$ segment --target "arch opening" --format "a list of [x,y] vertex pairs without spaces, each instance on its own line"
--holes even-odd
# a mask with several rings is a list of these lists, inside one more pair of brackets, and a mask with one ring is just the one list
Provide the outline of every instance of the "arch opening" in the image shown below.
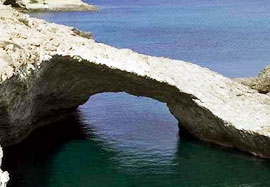
[[[0,92],[10,96],[4,100],[2,106],[8,106],[0,114],[6,124],[2,124],[0,130],[1,142],[3,146],[17,143],[29,135],[32,130],[39,127],[65,118],[80,105],[87,102],[88,98],[95,94],[107,92],[125,92],[137,96],[142,96],[155,99],[161,102],[166,103],[171,113],[181,123],[181,132],[186,132],[202,140],[229,147],[236,147],[242,150],[247,151],[258,156],[265,157],[270,154],[267,148],[267,143],[261,144],[261,142],[268,142],[269,138],[256,132],[254,133],[237,128],[221,118],[205,106],[202,100],[193,95],[173,86],[161,81],[157,78],[153,79],[130,72],[106,66],[102,64],[94,63],[75,57],[55,56],[47,62],[42,63],[40,69],[32,73],[27,81],[15,76],[3,83]],[[9,103],[14,103],[14,105],[7,105]],[[21,93],[18,98],[17,92]],[[248,142],[254,142],[250,145]],[[10,115],[3,115],[6,113]]]
[[[20,144],[5,149],[5,157],[3,168],[10,171],[12,179],[10,183],[10,187],[37,186],[45,186],[54,185],[63,186],[67,184],[71,186],[104,186],[108,185],[113,186],[172,186],[176,185],[191,186],[201,185],[214,186],[218,183],[223,184],[225,180],[227,185],[241,185],[244,177],[246,184],[253,184],[258,181],[258,177],[250,177],[250,170],[260,174],[260,181],[265,181],[268,176],[265,170],[265,163],[242,154],[233,154],[229,151],[207,144],[181,137],[181,142],[179,144],[177,122],[170,113],[165,104],[149,98],[133,96],[125,93],[110,93],[109,92],[94,95],[72,115],[68,118],[38,129]],[[232,167],[235,172],[231,173]],[[35,172],[35,178],[32,177]]]

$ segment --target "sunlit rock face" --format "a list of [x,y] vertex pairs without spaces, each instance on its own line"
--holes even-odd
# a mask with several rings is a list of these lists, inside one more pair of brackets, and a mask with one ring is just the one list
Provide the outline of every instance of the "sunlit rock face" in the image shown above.
[[167,104],[172,114],[179,120],[180,128],[203,140],[226,146],[235,147],[261,157],[270,158],[270,101],[268,96],[212,71],[193,64],[181,61],[142,55],[127,49],[117,49],[104,44],[97,43],[89,37],[84,37],[72,28],[55,24],[51,24],[41,20],[30,18],[26,15],[19,13],[8,7],[0,6],[0,67],[0,132],[1,142],[3,146],[16,143],[23,139],[34,129],[38,127],[66,117],[69,113],[88,100],[91,95],[104,92],[126,92],[134,95],[150,97]]

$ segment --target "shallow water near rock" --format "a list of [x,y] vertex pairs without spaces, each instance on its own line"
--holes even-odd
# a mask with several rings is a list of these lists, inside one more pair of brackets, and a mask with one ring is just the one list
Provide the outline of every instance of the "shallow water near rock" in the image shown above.
[[[9,186],[20,187],[112,187],[168,187],[173,186],[190,187],[203,186],[207,187],[234,186],[270,186],[270,161],[262,160],[241,152],[209,144],[184,136],[180,136],[177,122],[169,112],[166,105],[149,98],[132,96],[125,93],[105,93],[93,96],[68,119],[55,123],[36,131],[24,142],[5,151],[4,169],[10,171],[12,179]],[[257,75],[269,62],[270,37],[269,32],[270,28],[269,15],[270,2],[265,0],[258,2],[254,0],[246,1],[225,1],[193,0],[189,1],[171,0],[167,1],[159,0],[122,0],[118,1],[100,0],[94,0],[89,2],[102,8],[100,12],[37,13],[31,15],[51,21],[76,27],[94,33],[95,40],[121,48],[130,48],[142,53],[190,61],[212,69],[230,77],[249,76]]]

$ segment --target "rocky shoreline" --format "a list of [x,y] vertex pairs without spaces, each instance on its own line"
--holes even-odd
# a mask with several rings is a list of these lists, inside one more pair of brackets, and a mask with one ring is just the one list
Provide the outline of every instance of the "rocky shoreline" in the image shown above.
[[10,5],[19,10],[25,12],[39,12],[58,11],[95,11],[99,9],[99,8],[92,5],[87,4],[80,0],[64,0],[66,1],[60,0],[0,0],[0,4],[1,2],[5,5]]
[[270,158],[270,97],[265,93],[269,93],[269,67],[249,84],[232,80],[208,69],[191,63],[181,61],[155,57],[139,54],[128,49],[118,49],[101,43],[97,43],[92,39],[91,35],[70,27],[49,23],[43,20],[32,18],[7,6],[0,5],[0,131],[1,145],[5,146],[17,143],[27,136],[36,128],[64,118],[69,112],[74,110],[80,105],[87,101],[90,96],[102,92],[126,92],[134,95],[150,97],[165,103],[173,115],[178,119],[181,130],[185,130],[199,139],[225,146],[237,148],[263,158]]

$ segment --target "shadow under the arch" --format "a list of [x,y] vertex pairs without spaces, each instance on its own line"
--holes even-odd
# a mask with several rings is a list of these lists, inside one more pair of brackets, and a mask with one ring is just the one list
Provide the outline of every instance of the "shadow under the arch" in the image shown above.
[[32,132],[30,136],[20,143],[6,148],[4,150],[3,166],[2,167],[10,173],[10,177],[11,179],[8,186],[13,187],[17,187],[34,186],[38,187],[46,184],[48,179],[47,175],[49,175],[50,169],[50,163],[54,156],[60,151],[62,146],[66,143],[72,140],[81,140],[85,139],[85,135],[83,129],[84,124],[80,120],[78,111],[74,111],[70,116],[63,120],[61,120],[43,127],[37,129]]
[[[68,186],[72,187],[79,186],[122,186],[129,187],[176,186],[214,186],[218,184],[221,186],[248,185],[252,185],[256,183],[266,187],[269,183],[267,179],[270,168],[269,162],[249,156],[238,151],[224,148],[203,142],[193,138],[183,129],[180,129],[181,139],[177,139],[175,143],[177,144],[171,161],[162,166],[162,161],[154,165],[147,167],[143,164],[144,160],[136,160],[139,156],[134,158],[137,163],[130,166],[126,165],[132,163],[133,159],[129,153],[125,152],[134,149],[138,152],[134,147],[122,149],[123,144],[119,145],[116,140],[116,148],[118,147],[125,151],[120,152],[111,144],[108,145],[109,139],[106,139],[106,133],[102,133],[104,129],[97,132],[94,125],[89,124],[89,121],[85,120],[82,113],[78,110],[67,118],[36,130],[26,140],[19,144],[5,149],[5,155],[3,163],[3,168],[9,171],[11,175],[10,187],[47,187]],[[89,106],[95,105],[89,110],[87,103],[86,109],[92,113],[97,110],[99,99],[96,99],[96,103],[90,98]],[[106,113],[105,109],[111,111],[110,107],[101,107],[100,111],[93,114],[98,116],[100,112]],[[80,154],[79,149],[84,154],[89,154],[90,159],[85,157],[79,158],[73,158]],[[63,161],[59,171],[54,171],[54,165]],[[100,141],[94,141],[101,138],[105,142],[106,150]],[[65,146],[70,143],[77,146],[78,149],[73,149],[72,146]],[[125,157],[124,160],[128,162],[123,164],[118,160],[124,159],[120,157]],[[78,171],[64,171],[71,168],[75,169],[78,168]],[[131,113],[135,117],[133,120],[142,116]],[[124,96],[120,94],[121,97],[114,101],[123,100]],[[129,111],[132,106],[128,105],[130,107],[121,109]],[[74,173],[76,177],[68,178]],[[137,102],[142,99],[139,98],[134,100]],[[120,106],[116,101],[115,106]],[[100,98],[99,93],[96,98]],[[84,150],[89,148],[89,152]],[[60,153],[65,151],[65,155]],[[56,180],[57,176],[61,179]],[[128,99],[132,96],[126,96]],[[68,167],[69,164],[74,167]],[[70,158],[74,159],[67,161]],[[113,114],[114,117],[118,115]],[[120,138],[119,141],[124,140]]]

